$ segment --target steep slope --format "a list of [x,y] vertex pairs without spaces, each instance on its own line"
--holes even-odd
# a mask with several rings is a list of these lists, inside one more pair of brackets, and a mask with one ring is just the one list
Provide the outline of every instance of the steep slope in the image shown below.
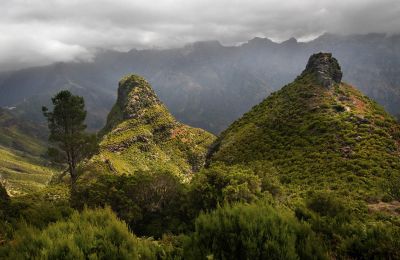
[[378,105],[351,86],[341,81],[342,73],[336,59],[330,54],[320,53],[311,56],[305,70],[296,80],[274,93],[253,108],[221,134],[209,155],[209,164],[221,162],[231,165],[240,164],[266,171],[273,167],[289,193],[302,193],[312,190],[333,190],[343,195],[366,200],[378,199],[383,196],[380,187],[383,180],[390,174],[400,174],[400,158],[399,153],[400,129],[399,124]]
[[43,126],[27,121],[20,120],[7,110],[0,108],[0,180],[4,182],[9,193],[14,196],[37,190],[43,187],[48,182],[52,175],[53,170],[47,166],[46,160],[40,157],[46,152],[46,143],[47,131]]
[[17,106],[18,113],[26,118],[42,119],[40,108],[57,92],[62,89],[71,89],[73,93],[84,96],[88,110],[88,124],[90,129],[100,129],[105,123],[107,114],[115,102],[116,96],[116,87],[114,83],[127,73],[133,72],[142,75],[148,79],[159,97],[178,120],[186,124],[205,129],[214,133],[219,133],[235,120],[273,91],[279,89],[282,85],[292,81],[303,70],[304,62],[312,53],[323,51],[331,52],[341,61],[345,81],[357,86],[367,95],[381,104],[392,114],[398,114],[400,102],[400,36],[380,34],[354,35],[339,35],[325,34],[310,42],[297,42],[294,38],[281,43],[275,43],[266,38],[255,38],[239,46],[223,46],[217,42],[198,42],[178,49],[150,50],[134,50],[127,52],[106,51],[98,53],[92,63],[63,63],[0,74],[0,106]]
[[215,139],[213,135],[203,130],[187,126],[176,121],[155,94],[150,85],[144,78],[134,75],[130,75],[123,78],[119,83],[118,98],[108,117],[106,126],[102,131],[104,135],[100,144],[101,152],[92,159],[87,168],[91,172],[126,174],[131,174],[139,170],[169,171],[185,179],[191,173],[203,166],[206,152],[209,146]]

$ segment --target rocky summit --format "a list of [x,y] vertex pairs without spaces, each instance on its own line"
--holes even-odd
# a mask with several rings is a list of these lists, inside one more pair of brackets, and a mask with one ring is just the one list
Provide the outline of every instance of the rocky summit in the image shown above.
[[333,57],[331,53],[318,53],[314,54],[310,57],[305,70],[302,72],[302,76],[310,73],[315,75],[318,82],[322,85],[329,88],[335,84],[340,84],[342,77],[342,73],[341,68],[337,60]]
[[204,165],[205,155],[209,145],[215,140],[213,135],[201,129],[193,128],[178,122],[176,120],[158,98],[151,86],[144,78],[136,75],[128,75],[119,82],[117,102],[108,116],[106,125],[102,132],[103,137],[100,146],[100,153],[92,158],[84,168],[96,173],[132,174],[139,170],[144,171],[148,170],[169,171],[185,179],[189,177],[190,173],[197,171]]

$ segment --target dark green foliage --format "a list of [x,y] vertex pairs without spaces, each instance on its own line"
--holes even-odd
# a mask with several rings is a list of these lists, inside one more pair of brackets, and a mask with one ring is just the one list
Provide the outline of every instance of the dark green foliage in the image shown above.
[[384,189],[390,197],[391,197],[396,200],[400,201],[400,175],[392,173],[387,179],[384,183]]
[[71,178],[71,188],[73,189],[78,176],[76,170],[77,164],[86,157],[94,153],[97,149],[97,139],[95,135],[85,133],[86,126],[84,123],[86,115],[84,100],[82,97],[72,95],[69,91],[65,90],[55,95],[52,99],[53,106],[53,111],[49,113],[48,108],[44,107],[42,108],[44,116],[47,118],[50,132],[49,141],[54,143],[57,147],[51,147],[48,152],[48,155],[52,157],[55,162],[67,164]]
[[298,221],[286,210],[274,208],[260,202],[252,205],[241,204],[219,208],[212,212],[207,214],[202,214],[197,218],[195,226],[195,231],[187,248],[186,253],[188,258],[203,259],[209,257],[212,259],[321,259],[327,259],[322,246],[308,226]]
[[8,194],[5,188],[0,181],[0,210],[1,210],[7,207],[10,201],[9,195]]
[[398,259],[400,256],[400,226],[383,220],[378,221],[370,216],[366,215],[366,209],[361,205],[357,205],[343,197],[339,197],[331,192],[317,192],[309,196],[306,201],[306,207],[296,207],[295,214],[299,220],[308,222],[313,230],[328,247],[331,255],[333,255],[340,259],[346,258],[369,259]]
[[70,206],[69,199],[69,190],[66,186],[56,185],[49,185],[49,186],[37,192],[14,198],[13,199],[8,212],[8,219],[16,226],[22,221],[28,223],[28,224],[38,228],[44,228],[50,223],[67,218],[71,214],[73,210]]
[[10,259],[158,259],[165,257],[166,253],[160,244],[146,239],[139,239],[130,233],[126,224],[117,219],[113,212],[109,208],[96,210],[85,210],[81,213],[74,213],[67,221],[60,221],[50,225],[42,231],[28,226],[20,230],[16,235],[13,242],[3,254]]
[[89,185],[87,184],[79,185],[73,199],[76,207],[81,208],[85,205],[92,207],[96,207],[110,205],[120,218],[127,222],[132,230],[138,234],[159,237],[164,233],[171,232],[176,232],[185,225],[185,215],[183,205],[185,201],[185,189],[177,177],[170,173],[166,172],[137,172],[132,175],[103,175],[98,177],[94,182]]
[[0,183],[0,245],[5,242],[5,238],[6,238],[8,232],[9,226],[6,222],[6,216],[9,209],[10,199],[5,188],[3,186],[1,182]]
[[234,166],[227,166],[223,164],[216,164],[207,169],[204,169],[194,176],[190,187],[191,209],[204,210],[216,209],[217,205],[222,205],[226,203],[241,202],[253,202],[262,197],[269,191],[274,195],[278,193],[279,188],[272,178],[268,178],[268,176],[261,176],[257,175],[258,172],[253,170],[248,167]]

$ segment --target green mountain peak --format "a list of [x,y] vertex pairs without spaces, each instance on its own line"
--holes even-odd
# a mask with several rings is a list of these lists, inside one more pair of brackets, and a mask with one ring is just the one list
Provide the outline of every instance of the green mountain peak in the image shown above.
[[215,140],[213,135],[201,129],[190,127],[179,122],[173,117],[165,106],[158,98],[151,86],[144,78],[136,75],[128,75],[119,81],[118,98],[108,117],[107,123],[102,132],[103,138],[100,144],[101,150],[100,154],[91,159],[90,167],[97,166],[98,172],[105,173],[131,174],[136,171],[157,170],[165,170],[187,179],[189,174],[198,170],[203,166],[208,146]]
[[290,193],[303,193],[309,190],[334,190],[344,195],[350,195],[360,199],[374,198],[378,200],[384,194],[379,186],[388,175],[400,172],[400,125],[376,103],[348,84],[341,82],[342,75],[338,61],[329,54],[320,53],[311,56],[304,72],[294,81],[268,97],[245,114],[221,134],[208,155],[208,164],[223,163],[230,165],[243,165],[259,171],[274,172]]

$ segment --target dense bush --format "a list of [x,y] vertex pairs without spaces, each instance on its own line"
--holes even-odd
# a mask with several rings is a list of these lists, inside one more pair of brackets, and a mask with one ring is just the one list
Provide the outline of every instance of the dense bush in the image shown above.
[[37,228],[44,228],[50,223],[67,218],[72,214],[73,210],[70,206],[69,197],[69,188],[64,185],[50,185],[45,188],[37,192],[18,197],[13,198],[8,211],[8,219],[12,222],[14,226],[18,224],[18,222],[23,221]]
[[398,174],[392,174],[391,173],[384,184],[384,188],[387,194],[392,198],[396,200],[400,201],[400,175]]
[[381,220],[377,221],[373,216],[363,213],[362,205],[350,205],[346,197],[340,197],[329,191],[312,193],[306,200],[306,207],[298,207],[295,211],[297,218],[303,221],[307,221],[310,225],[312,229],[326,244],[333,255],[337,258],[378,259],[400,259],[400,228],[388,221]]
[[139,171],[132,175],[103,175],[98,177],[96,181],[90,184],[79,185],[77,191],[72,200],[76,207],[81,209],[86,205],[89,207],[102,207],[108,204],[118,216],[129,224],[130,228],[137,234],[158,237],[167,232],[175,232],[181,229],[185,225],[184,220],[185,213],[183,207],[185,199],[185,190],[183,185],[176,176],[167,172],[141,172]]
[[158,259],[162,257],[166,254],[161,245],[150,240],[144,239],[139,239],[130,233],[126,224],[117,219],[114,213],[109,208],[96,210],[85,210],[81,213],[75,213],[66,221],[60,221],[50,225],[42,231],[31,227],[26,227],[20,230],[16,235],[12,244],[10,244],[3,254],[10,259]]
[[208,258],[213,259],[320,259],[327,259],[322,246],[316,238],[314,234],[308,226],[296,220],[288,211],[274,208],[268,205],[259,202],[251,205],[241,204],[231,206],[227,205],[212,212],[207,214],[201,214],[197,219],[195,225],[195,231],[186,249],[187,258],[204,259]]
[[10,232],[11,227],[10,226],[7,222],[7,213],[9,208],[10,200],[10,199],[6,190],[2,185],[0,181],[0,247],[6,240],[6,238]]
[[222,205],[226,203],[241,202],[253,202],[262,197],[267,192],[266,188],[271,187],[267,185],[269,179],[258,176],[253,170],[246,167],[238,166],[227,166],[223,164],[216,164],[209,168],[203,170],[196,174],[191,184],[190,191],[191,206],[193,210],[197,209],[197,213],[201,210],[208,210],[215,209],[218,205]]
[[8,208],[10,201],[10,199],[6,190],[0,182],[0,219],[3,215],[3,211],[4,211]]

